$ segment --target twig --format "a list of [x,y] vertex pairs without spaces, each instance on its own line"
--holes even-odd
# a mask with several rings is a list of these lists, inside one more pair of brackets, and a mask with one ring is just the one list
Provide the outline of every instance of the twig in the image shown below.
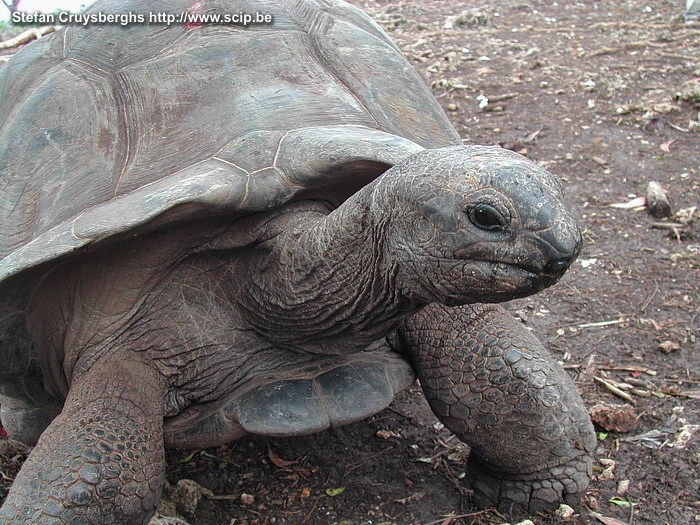
[[447,514],[444,518],[435,521],[426,523],[425,525],[435,525],[444,523],[447,519],[460,519],[464,518],[475,517],[492,511],[494,509],[487,509],[479,511],[473,513],[458,515]]
[[527,135],[522,141],[528,144],[534,143],[535,140],[539,134],[543,131],[544,127],[545,126],[541,126],[539,129]]
[[14,478],[12,478],[6,475],[4,472],[0,471],[0,475],[3,479],[7,481],[12,482],[14,481]]
[[697,61],[699,57],[695,56],[688,55],[673,53],[668,53],[660,51],[656,53],[663,57],[674,58],[684,60]]
[[656,222],[651,224],[651,227],[655,229],[666,229],[674,231],[677,230],[681,230],[687,227],[687,224],[668,222]]
[[600,327],[618,324],[622,323],[625,320],[622,318],[618,318],[620,319],[604,321],[588,323],[584,323],[579,325],[576,325],[575,328],[581,328]]
[[667,122],[666,124],[673,129],[680,132],[685,133],[690,133],[690,130],[685,128],[683,128],[672,123]]
[[594,24],[590,27],[591,30],[604,29],[608,27],[613,26],[623,28],[639,28],[643,29],[656,28],[671,28],[675,27],[679,25],[678,23],[668,23],[646,24],[642,24],[631,22],[602,22]]
[[610,371],[617,371],[638,372],[643,373],[650,369],[643,367],[637,366],[633,366],[611,367],[602,366],[597,368],[601,370]]
[[565,33],[572,32],[570,33],[581,32],[589,32],[588,28],[571,27],[567,28],[547,28],[528,26],[526,26],[518,29],[519,32],[525,32],[529,33],[531,32],[554,33]]
[[6,49],[13,48],[39,38],[45,35],[56,31],[62,27],[54,24],[50,26],[45,26],[37,28],[32,28],[27,30],[12,38],[2,42],[0,42],[0,49]]
[[215,495],[213,494],[209,495],[205,494],[204,497],[211,500],[220,500],[224,501],[233,500],[238,500],[242,497],[241,496],[240,494],[231,494]]
[[360,468],[376,457],[384,454],[388,451],[392,449],[392,447],[388,447],[372,455],[368,458],[362,460],[345,466],[344,471],[343,478],[350,472],[359,468]]
[[624,391],[620,389],[611,383],[601,378],[594,376],[593,379],[603,385],[607,389],[614,394],[623,399],[634,405],[635,401],[631,395]]
[[653,299],[659,291],[659,287],[658,283],[655,279],[654,281],[654,285],[655,287],[653,291],[647,299],[646,299],[641,308],[641,313],[644,313],[646,309],[650,304]]
[[392,412],[406,419],[410,422],[416,426],[420,427],[424,427],[424,425],[418,422],[411,416],[403,413],[396,409],[391,406],[387,406],[387,409]]
[[440,458],[440,457],[449,453],[454,449],[450,448],[447,448],[443,450],[442,450],[434,455],[429,457],[417,458],[416,462],[417,461],[422,463],[426,463],[430,464],[431,463],[436,459]]
[[629,42],[621,46],[615,47],[611,47],[601,48],[595,51],[591,52],[588,56],[593,57],[625,51],[631,49],[649,47],[661,47],[670,44],[671,42],[658,43],[646,40],[644,41],[639,41]]
[[491,96],[489,98],[489,102],[496,102],[508,100],[514,98],[515,98],[520,94],[518,93],[506,93],[506,94]]
[[666,229],[672,231],[677,241],[681,242],[682,239],[681,234],[688,228],[688,224],[677,223],[661,222],[651,223],[651,228],[656,229]]
[[315,498],[314,503],[311,509],[307,514],[303,520],[302,523],[308,523],[315,512],[317,508],[318,504],[318,498]]

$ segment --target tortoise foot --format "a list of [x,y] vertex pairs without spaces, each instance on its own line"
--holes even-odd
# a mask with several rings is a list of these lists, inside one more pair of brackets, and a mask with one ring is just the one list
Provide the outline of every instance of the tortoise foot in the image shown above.
[[11,438],[22,443],[32,446],[36,444],[40,436],[48,426],[56,415],[39,407],[34,407],[15,399],[4,396],[0,396],[0,420],[3,426]]
[[562,502],[572,506],[576,505],[589,483],[593,460],[587,455],[583,455],[568,462],[533,473],[523,474],[504,473],[490,470],[475,458],[470,457],[465,483],[473,492],[473,503],[479,507],[495,507],[500,512],[512,517],[517,517],[544,511],[555,510]]
[[0,511],[0,524],[66,525],[71,524],[107,525],[147,523],[157,505],[165,476],[165,461],[162,440],[162,406],[163,390],[158,374],[142,362],[126,358],[129,354],[115,354],[114,360],[104,360],[77,379],[71,387],[63,411],[48,426],[17,476]]

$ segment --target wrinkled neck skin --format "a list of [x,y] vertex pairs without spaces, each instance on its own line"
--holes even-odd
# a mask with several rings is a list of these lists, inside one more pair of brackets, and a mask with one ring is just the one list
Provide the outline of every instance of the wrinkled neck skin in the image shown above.
[[245,320],[264,338],[281,347],[317,353],[339,353],[359,351],[396,329],[404,318],[426,305],[422,302],[402,296],[396,283],[398,268],[386,252],[387,228],[393,218],[389,214],[372,209],[376,182],[364,188],[330,213],[317,204],[298,203],[289,206],[288,210],[266,224],[267,234],[274,236],[259,246],[243,259],[237,270],[247,274],[239,290],[240,304]]

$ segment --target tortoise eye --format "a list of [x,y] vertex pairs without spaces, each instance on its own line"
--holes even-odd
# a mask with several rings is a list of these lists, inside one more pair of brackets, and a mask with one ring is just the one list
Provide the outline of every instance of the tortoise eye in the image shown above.
[[468,216],[471,223],[478,228],[483,230],[497,232],[505,231],[507,224],[506,220],[500,212],[491,205],[482,203],[471,207],[468,211]]

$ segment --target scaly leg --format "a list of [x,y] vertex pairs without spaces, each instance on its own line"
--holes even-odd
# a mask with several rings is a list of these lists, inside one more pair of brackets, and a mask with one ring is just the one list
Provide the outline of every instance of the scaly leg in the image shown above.
[[162,434],[164,386],[159,375],[144,363],[128,356],[121,356],[97,362],[72,385],[62,411],[45,431],[18,475],[0,512],[0,523],[66,524],[71,523],[109,524],[126,523],[146,523],[157,507],[164,479],[165,460]]
[[533,335],[500,306],[477,304],[451,308],[433,304],[408,320],[398,333],[399,348],[411,354],[424,392],[434,412],[445,426],[471,447],[467,478],[477,504],[484,506],[494,505],[508,514],[530,513],[553,508],[560,502],[575,503],[589,483],[596,439],[588,414],[572,381]]

